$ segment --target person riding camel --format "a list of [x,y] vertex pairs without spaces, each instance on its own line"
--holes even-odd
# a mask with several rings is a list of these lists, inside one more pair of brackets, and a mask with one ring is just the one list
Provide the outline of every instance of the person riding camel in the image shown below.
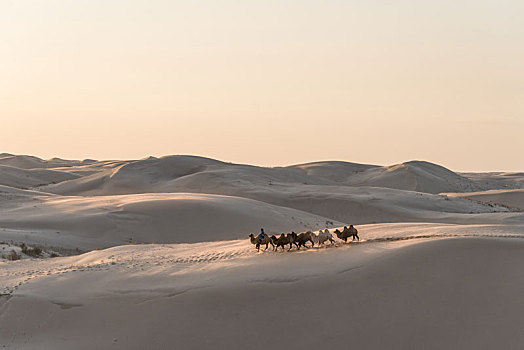
[[264,229],[262,228],[261,227],[261,231],[260,233],[257,237],[257,238],[259,241],[263,239],[265,235]]

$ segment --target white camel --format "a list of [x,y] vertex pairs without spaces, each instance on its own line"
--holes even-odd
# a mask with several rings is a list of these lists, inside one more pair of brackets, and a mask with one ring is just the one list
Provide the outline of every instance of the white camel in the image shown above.
[[325,242],[329,240],[333,245],[335,242],[332,235],[327,228],[324,230],[319,230],[319,232],[317,236],[318,244],[321,245],[325,244]]

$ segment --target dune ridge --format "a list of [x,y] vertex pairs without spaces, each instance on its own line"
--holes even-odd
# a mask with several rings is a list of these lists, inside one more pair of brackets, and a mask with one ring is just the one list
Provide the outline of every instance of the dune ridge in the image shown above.
[[[6,209],[0,213],[0,239],[24,241],[28,243],[58,245],[68,248],[93,249],[133,242],[159,242],[172,243],[234,239],[263,227],[275,234],[293,229],[297,231],[350,223],[359,225],[386,222],[421,222],[507,224],[518,224],[524,221],[524,215],[504,201],[491,203],[476,195],[479,189],[487,189],[486,175],[481,182],[432,163],[415,161],[389,166],[368,165],[337,161],[326,161],[271,168],[229,163],[198,156],[178,155],[130,160],[67,160],[56,158],[45,160],[30,156],[3,154],[0,158],[1,207]],[[513,174],[513,187],[520,184],[518,174]],[[29,192],[7,192],[8,188],[24,189]],[[499,174],[491,184],[497,189]],[[522,192],[515,192],[517,201]]]

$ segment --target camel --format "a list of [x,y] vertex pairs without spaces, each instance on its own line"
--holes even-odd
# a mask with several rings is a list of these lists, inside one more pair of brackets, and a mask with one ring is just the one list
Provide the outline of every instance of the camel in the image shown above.
[[355,237],[356,237],[359,242],[358,230],[352,225],[350,225],[349,229],[348,229],[350,234],[352,235],[352,239],[353,241]]
[[288,250],[291,250],[293,244],[297,245],[298,248],[297,242],[296,244],[295,239],[296,234],[293,232],[286,234],[282,233],[278,239],[276,236],[272,236],[271,239],[275,246],[275,250],[277,250],[280,245],[284,251],[284,249],[285,245],[289,244],[290,246]]
[[325,244],[325,242],[329,240],[333,245],[335,242],[331,233],[330,233],[328,229],[323,230],[325,231],[320,230],[318,235],[317,237],[319,246]]
[[347,238],[352,237],[352,242],[356,237],[359,242],[359,238],[357,229],[352,226],[351,224],[349,228],[345,226],[342,232],[341,231],[337,229],[334,231],[338,238],[344,240],[344,242],[347,242]]
[[266,246],[264,250],[266,250],[268,249],[268,245],[271,244],[274,249],[274,245],[271,239],[268,235],[264,234],[260,239],[257,237],[256,238],[252,232],[249,236],[250,240],[250,242],[256,246],[257,251],[259,251],[260,247],[261,244],[265,244]]
[[297,235],[295,233],[296,237],[295,241],[298,242],[298,248],[299,250],[301,246],[305,246],[303,247],[307,248],[306,244],[308,241],[312,243],[312,247],[314,247],[315,244],[313,240],[314,236],[316,239],[316,237],[312,231],[306,231],[308,232],[303,232]]

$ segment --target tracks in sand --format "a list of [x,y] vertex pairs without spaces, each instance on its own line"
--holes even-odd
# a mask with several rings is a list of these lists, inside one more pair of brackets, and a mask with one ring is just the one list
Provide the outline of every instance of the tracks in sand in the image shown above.
[[[62,258],[44,259],[32,259],[0,263],[0,298],[9,298],[20,286],[37,278],[64,276],[73,273],[97,273],[110,271],[115,272],[147,273],[167,269],[176,270],[213,263],[267,254],[277,254],[288,253],[284,251],[275,252],[270,249],[258,252],[254,248],[247,240],[243,240],[187,244],[161,245],[140,245],[116,247],[101,251],[95,251],[78,256]],[[333,249],[378,243],[422,239],[436,239],[462,237],[509,238],[524,238],[524,231],[522,234],[514,233],[495,233],[491,234],[471,233],[414,234],[410,235],[377,237],[355,242],[346,243],[340,242],[330,245],[299,250],[299,252],[316,251],[327,249]],[[297,252],[294,248],[289,253]]]

